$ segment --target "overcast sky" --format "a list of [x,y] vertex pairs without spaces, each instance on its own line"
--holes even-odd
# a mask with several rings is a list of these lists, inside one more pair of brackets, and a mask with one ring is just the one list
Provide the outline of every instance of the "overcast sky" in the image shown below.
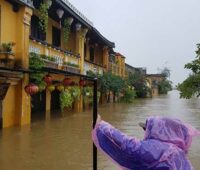
[[107,38],[111,41],[115,42],[116,46],[115,51],[122,53],[126,58],[126,62],[136,67],[147,67],[148,73],[157,73],[158,69],[166,66],[171,69],[171,80],[176,84],[184,80],[187,76],[189,72],[183,68],[185,63],[189,62],[195,58],[196,43],[200,43],[200,0],[69,0],[74,5],[89,19],[93,22],[95,27]]

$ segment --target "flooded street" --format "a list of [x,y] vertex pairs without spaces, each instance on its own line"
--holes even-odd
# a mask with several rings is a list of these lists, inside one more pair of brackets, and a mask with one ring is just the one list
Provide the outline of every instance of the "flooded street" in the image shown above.
[[[45,170],[54,170],[58,169],[75,170],[87,170],[92,169],[92,146],[91,137],[92,115],[91,111],[78,114],[71,114],[64,117],[54,118],[44,121],[39,121],[35,122],[29,127],[18,128],[20,127],[4,129],[0,134],[0,169],[3,170],[27,170],[25,169],[34,170],[38,169]],[[161,96],[157,98],[136,100],[133,104],[115,104],[105,105],[100,108],[99,112],[104,120],[108,121],[116,127],[129,135],[135,136],[142,139],[144,134],[143,130],[138,126],[138,122],[145,121],[148,116],[155,115],[161,115],[178,118],[200,129],[200,99],[193,99],[189,100],[179,99],[178,92],[174,91],[165,96]],[[200,166],[200,138],[193,140],[193,144],[189,152],[189,157],[195,169],[198,170]],[[100,154],[98,156],[98,165],[100,170],[113,170],[117,169],[113,164]]]

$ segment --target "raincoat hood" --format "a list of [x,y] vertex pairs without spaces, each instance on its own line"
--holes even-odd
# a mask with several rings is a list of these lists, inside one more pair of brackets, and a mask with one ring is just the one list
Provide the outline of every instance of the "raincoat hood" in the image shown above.
[[92,133],[92,138],[96,147],[106,155],[106,156],[123,170],[194,170],[190,162],[187,157],[187,152],[192,142],[192,137],[196,135],[200,134],[197,130],[190,126],[184,123],[179,120],[159,117],[150,117],[146,123],[145,140],[138,140],[137,138],[128,136],[112,126],[108,123],[104,121],[98,121]]
[[175,145],[185,151],[187,151],[191,145],[192,141],[192,138],[197,135],[200,135],[200,132],[196,130],[196,129],[189,125],[180,121],[181,120],[167,118],[159,117],[151,117],[147,119],[146,126],[145,140],[152,139],[158,140],[164,142],[171,143]]

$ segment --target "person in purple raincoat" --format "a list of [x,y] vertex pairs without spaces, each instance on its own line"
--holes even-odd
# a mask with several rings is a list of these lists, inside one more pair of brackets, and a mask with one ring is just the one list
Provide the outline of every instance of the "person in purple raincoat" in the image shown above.
[[191,145],[193,136],[200,135],[200,132],[195,129],[189,125],[184,123],[179,120],[167,118],[159,117],[149,117],[143,127],[145,131],[145,135],[144,140],[139,140],[133,137],[129,137],[120,131],[116,129],[108,123],[99,119],[97,122],[92,134],[93,141],[96,146],[100,150],[122,169],[125,170],[194,170],[190,162],[187,158],[187,154],[188,150]]

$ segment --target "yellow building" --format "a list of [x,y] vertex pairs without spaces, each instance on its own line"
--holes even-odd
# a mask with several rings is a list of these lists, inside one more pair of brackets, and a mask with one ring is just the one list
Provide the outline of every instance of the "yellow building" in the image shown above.
[[147,74],[146,76],[149,88],[151,89],[151,93],[152,97],[158,96],[159,95],[159,91],[158,86],[159,82],[160,82],[166,77],[162,74]]
[[[9,59],[9,63],[15,61],[15,67],[9,66],[5,66],[5,56],[12,56],[5,53],[4,48],[1,49],[0,68],[0,124],[3,128],[15,125],[21,125],[30,124],[34,110],[31,106],[31,97],[27,95],[24,89],[29,82],[29,74],[26,74],[24,70],[29,70],[29,53],[36,53],[44,56],[47,58],[43,58],[46,67],[50,69],[63,70],[74,73],[85,74],[90,70],[97,73],[101,74],[109,69],[109,51],[116,45],[108,40],[95,29],[91,21],[90,21],[71,4],[66,0],[58,0],[54,1],[48,0],[34,0],[33,3],[29,0],[0,0],[0,44],[14,42],[16,46],[13,46],[14,59]],[[37,105],[41,112],[48,113],[49,111],[58,107],[58,101],[55,100],[58,98],[58,92],[51,93],[47,90],[36,96],[32,97],[32,103]],[[121,55],[117,55],[117,59],[120,70],[117,74],[124,77],[125,71],[124,57]],[[50,73],[55,82],[60,82],[66,77],[63,75],[56,75]],[[75,104],[74,109],[77,111],[82,111],[83,101],[81,100]],[[74,78],[73,80],[78,82],[80,78]]]
[[109,65],[108,70],[111,72],[115,75],[119,76],[123,78],[125,77],[125,58],[122,54],[114,52],[111,52],[110,54],[109,61]]

